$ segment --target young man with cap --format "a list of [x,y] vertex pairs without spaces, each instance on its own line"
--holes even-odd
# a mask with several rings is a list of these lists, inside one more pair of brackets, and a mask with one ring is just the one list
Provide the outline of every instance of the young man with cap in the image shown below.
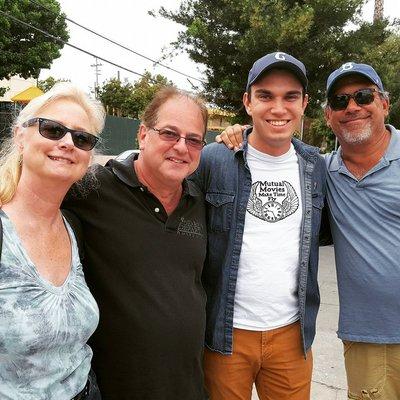
[[373,399],[398,400],[400,396],[400,241],[400,132],[390,125],[384,125],[389,109],[389,98],[376,71],[370,65],[347,62],[330,75],[327,82],[327,104],[325,112],[327,122],[340,142],[339,150],[327,156],[328,186],[327,196],[330,212],[331,229],[334,242],[340,303],[340,310],[338,336],[344,341],[344,353],[350,399]]
[[250,400],[254,382],[261,400],[281,399],[304,400],[309,398],[312,367],[311,345],[315,334],[316,317],[319,306],[319,293],[317,284],[318,236],[325,189],[325,168],[323,159],[318,155],[318,150],[292,137],[299,126],[308,101],[306,68],[299,60],[281,51],[264,56],[256,61],[250,71],[243,102],[247,112],[252,117],[253,127],[246,129],[244,147],[233,152],[224,146],[212,143],[203,150],[200,166],[193,178],[202,189],[206,197],[208,236],[208,253],[203,276],[203,282],[207,295],[207,314],[205,367],[205,382],[212,400]]

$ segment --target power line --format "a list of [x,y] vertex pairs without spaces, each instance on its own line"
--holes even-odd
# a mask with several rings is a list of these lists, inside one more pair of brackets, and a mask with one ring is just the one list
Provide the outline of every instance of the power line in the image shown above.
[[[0,14],[1,14],[23,25],[33,29],[41,33],[50,38],[63,44],[71,47],[86,54],[96,58],[99,60],[106,62],[118,68],[122,69],[126,71],[142,77],[146,77],[145,75],[132,70],[100,56],[83,49],[79,48],[79,47],[69,43],[60,38],[53,35],[41,29],[34,26],[15,17],[1,10],[0,9]],[[158,82],[151,78],[148,79],[156,83]]]
[[[144,55],[138,52],[107,37],[91,29],[86,27],[79,23],[65,16],[64,19],[91,33],[119,47],[141,57],[145,59],[154,63],[155,64],[168,69],[179,74],[205,84],[205,81],[187,74],[178,70],[168,66],[158,61]],[[35,0],[29,0],[30,2],[39,6],[54,14],[56,13],[49,8]]]

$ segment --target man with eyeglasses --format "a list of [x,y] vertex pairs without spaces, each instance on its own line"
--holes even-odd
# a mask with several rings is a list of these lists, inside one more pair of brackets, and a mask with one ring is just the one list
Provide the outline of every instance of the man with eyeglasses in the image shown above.
[[85,249],[84,265],[86,278],[100,309],[100,324],[91,341],[94,354],[93,365],[103,398],[107,400],[206,400],[202,367],[205,327],[205,293],[201,283],[201,276],[206,253],[207,230],[205,224],[204,196],[194,184],[186,179],[198,166],[207,124],[207,109],[200,99],[171,87],[159,91],[144,113],[138,135],[141,151],[120,162],[111,159],[104,167],[98,166],[93,169],[96,187],[84,196],[70,197],[63,206],[74,212],[81,222]]
[[325,164],[317,149],[292,138],[299,126],[308,100],[306,70],[304,64],[289,54],[276,52],[264,56],[255,62],[249,73],[243,103],[254,125],[245,132],[245,143],[243,149],[232,152],[223,146],[212,144],[203,149],[200,165],[193,178],[206,195],[208,238],[208,252],[203,274],[203,281],[207,296],[207,317],[205,363],[205,381],[211,400],[250,400],[254,382],[261,400],[278,399],[305,400],[309,398],[312,368],[311,346],[315,335],[315,325],[319,304],[319,293],[317,283],[318,255],[318,235],[325,188]]
[[338,337],[344,341],[344,354],[350,399],[372,399],[399,400],[400,393],[400,206],[400,132],[390,125],[384,125],[389,109],[389,98],[377,73],[370,65],[347,62],[330,75],[327,81],[327,103],[325,111],[326,120],[338,139],[340,146],[338,151],[327,155],[328,185],[327,197],[330,211],[331,229],[334,243],[340,304]]

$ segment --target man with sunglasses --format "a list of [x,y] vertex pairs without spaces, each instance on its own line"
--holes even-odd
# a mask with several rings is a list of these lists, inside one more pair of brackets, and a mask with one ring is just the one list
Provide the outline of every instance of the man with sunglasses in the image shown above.
[[99,326],[92,338],[93,364],[103,398],[109,400],[205,400],[202,364],[205,326],[205,293],[201,283],[201,275],[206,254],[206,237],[204,196],[194,184],[186,179],[198,167],[207,124],[207,109],[200,99],[170,86],[158,92],[144,113],[138,135],[141,151],[122,161],[110,160],[105,167],[97,166],[93,170],[96,179],[94,188],[84,196],[70,197],[63,205],[75,213],[81,222],[85,249],[84,267],[86,279],[99,306],[101,316]]
[[344,341],[344,353],[350,399],[376,399],[395,400],[400,398],[400,263],[400,132],[390,125],[384,125],[389,109],[389,98],[376,71],[370,65],[347,62],[330,75],[327,81],[327,103],[325,111],[326,120],[338,139],[340,146],[338,151],[327,155],[328,185],[327,197],[330,211],[331,229],[334,243],[340,304],[338,337]]
[[254,382],[261,400],[276,399],[306,400],[310,395],[312,364],[311,346],[315,335],[315,325],[319,304],[319,293],[317,283],[318,255],[318,234],[325,189],[325,164],[317,149],[292,138],[299,126],[308,100],[306,70],[304,64],[289,54],[276,52],[264,56],[255,62],[249,72],[243,103],[254,125],[245,132],[244,148],[233,152],[214,143],[204,149],[199,167],[193,178],[206,195],[208,238],[208,252],[202,280],[207,293],[207,317],[205,363],[205,381],[211,400],[250,400]]

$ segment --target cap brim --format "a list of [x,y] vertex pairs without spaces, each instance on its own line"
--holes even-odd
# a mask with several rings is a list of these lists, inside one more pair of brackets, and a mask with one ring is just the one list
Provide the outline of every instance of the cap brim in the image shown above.
[[289,62],[281,61],[277,62],[269,65],[262,70],[252,81],[247,84],[246,91],[248,91],[249,87],[259,80],[260,77],[266,72],[272,69],[279,68],[287,70],[293,73],[298,79],[306,91],[308,84],[308,80],[301,69],[295,65]]
[[326,97],[328,97],[333,88],[338,81],[343,78],[350,75],[359,75],[364,77],[373,84],[378,86],[379,87],[376,82],[373,81],[367,73],[356,71],[349,70],[349,71],[344,72],[337,76],[330,84],[330,85],[327,90]]

